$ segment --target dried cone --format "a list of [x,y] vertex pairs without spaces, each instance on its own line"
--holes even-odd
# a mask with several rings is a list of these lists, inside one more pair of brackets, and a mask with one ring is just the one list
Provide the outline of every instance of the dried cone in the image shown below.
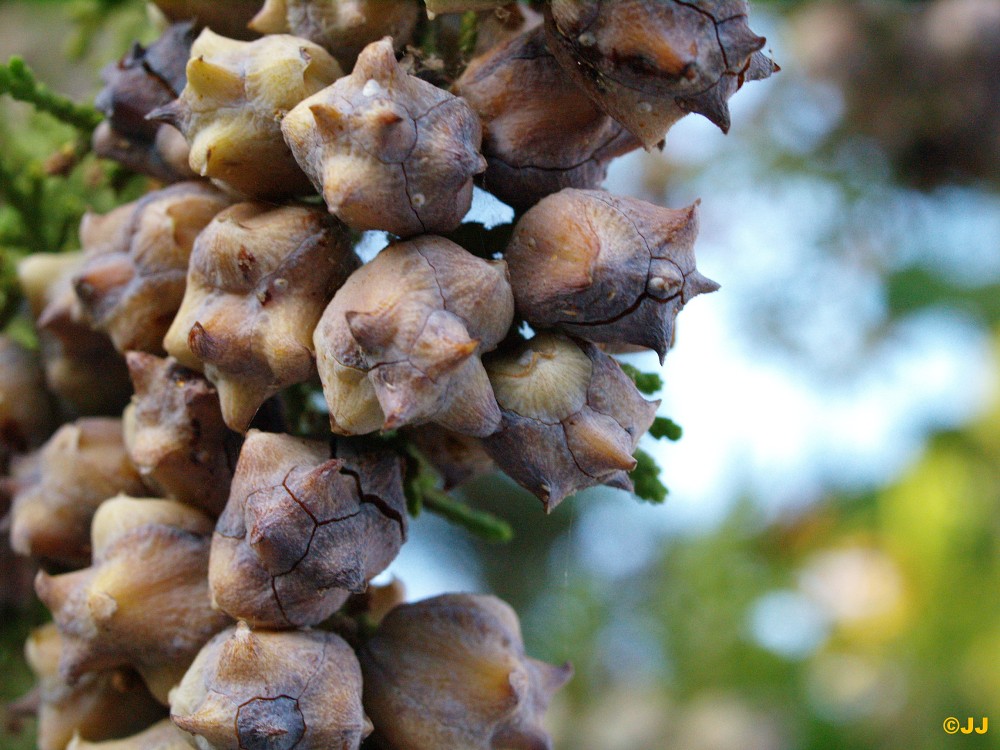
[[199,28],[207,26],[224,35],[240,39],[248,39],[256,36],[246,27],[260,7],[260,0],[227,0],[223,2],[216,0],[152,0],[170,21],[182,21],[191,20],[197,23]]
[[17,265],[18,279],[36,321],[47,388],[58,397],[68,412],[80,415],[119,415],[128,401],[131,390],[124,361],[105,334],[92,330],[86,319],[80,302],[72,286],[72,280],[83,264],[83,252],[54,254],[40,253],[28,256]]
[[540,25],[544,21],[541,13],[528,6],[515,3],[501,4],[489,9],[484,9],[479,12],[476,41],[473,53],[476,57],[485,55],[494,48],[509,41],[515,37]]
[[145,489],[140,476],[125,455],[120,419],[88,418],[61,427],[31,460],[19,467],[15,479],[16,490],[10,517],[12,548],[21,554],[30,555],[46,563],[72,567],[86,566],[91,560],[90,525],[97,508],[105,499],[118,493],[143,494]]
[[126,736],[163,717],[164,709],[150,694],[140,677],[129,670],[116,670],[88,673],[71,686],[61,675],[59,667],[64,641],[54,623],[50,623],[33,630],[25,644],[26,661],[37,679],[38,711],[37,750],[64,750],[73,737],[96,741]]
[[599,343],[632,344],[656,350],[662,361],[673,340],[674,321],[679,310],[696,295],[717,290],[718,286],[696,270],[693,248],[698,229],[697,204],[678,210],[663,208],[635,199],[615,196],[605,192],[568,189],[542,200],[518,222],[505,256],[509,264],[518,312],[534,326],[555,328]]
[[242,449],[228,505],[219,520],[213,540],[209,577],[214,605],[236,618],[248,619],[257,626],[279,628],[316,625],[338,610],[352,592],[364,592],[368,581],[387,567],[397,554],[406,536],[406,515],[399,457],[388,451],[358,451],[338,442],[333,458],[326,443],[251,430]]
[[250,24],[251,28],[262,33],[291,33],[310,40],[325,48],[347,69],[352,68],[359,54],[367,45],[384,37],[390,37],[396,50],[402,50],[411,39],[420,15],[420,4],[414,0],[265,0],[264,6]]
[[486,162],[479,153],[482,135],[479,119],[463,100],[406,73],[396,61],[390,39],[385,39],[365,47],[351,75],[300,103],[282,122],[282,131],[296,158],[323,196],[330,211],[355,230],[384,230],[400,236],[455,230],[471,206],[473,176],[485,170]]
[[[38,568],[34,561],[23,556],[16,554],[10,546],[8,536],[4,535],[0,540],[0,578],[3,582],[0,592],[0,611],[14,613],[25,612],[34,606],[35,600],[33,588],[33,580]],[[0,519],[7,519],[13,492],[17,482],[16,478],[0,474]],[[16,474],[19,465],[26,461],[26,457],[15,457],[11,467],[4,470]],[[9,523],[9,520],[0,520],[0,523]]]
[[353,618],[363,616],[367,623],[377,625],[384,617],[390,611],[404,602],[406,598],[405,585],[398,579],[394,577],[384,585],[371,584],[363,593],[353,595],[346,604],[342,612]]
[[644,400],[631,380],[613,359],[589,343],[550,334],[540,334],[512,352],[500,354],[487,361],[487,370],[503,414],[502,429],[483,441],[487,452],[509,476],[541,499],[547,512],[553,510],[568,494],[602,483],[632,491],[628,473],[637,465],[633,455],[639,440],[652,424],[658,403]]
[[759,52],[767,40],[752,33],[747,24],[747,0],[700,0],[691,3],[678,0],[619,0],[603,3],[599,0],[553,0],[545,6],[547,36],[551,50],[565,70],[602,110],[621,123],[649,149],[659,143],[672,125],[690,111],[702,114],[727,133],[731,120],[727,102],[744,81],[766,78],[776,69],[772,61]]
[[540,722],[552,696],[573,673],[569,665],[557,667],[526,657],[516,613],[506,604],[493,596],[452,594],[397,607],[385,617],[376,633],[359,652],[364,678],[364,705],[376,728],[376,737],[394,750],[440,750],[447,747],[468,750],[499,750],[509,748],[548,749],[553,745]]
[[94,518],[92,529],[93,565],[87,569],[55,576],[39,573],[35,587],[40,598],[51,611],[64,641],[59,673],[71,683],[89,671],[129,666],[140,673],[156,698],[165,704],[168,691],[177,683],[203,644],[230,621],[224,615],[211,609],[207,575],[212,520],[194,508],[169,500],[137,499],[120,496],[103,503]]
[[464,12],[471,11],[484,11],[498,9],[505,5],[510,4],[511,0],[427,0],[425,2],[428,13],[433,15]]
[[104,113],[116,131],[124,135],[151,139],[161,126],[145,118],[151,111],[174,100],[184,88],[186,81],[185,69],[195,35],[191,22],[171,25],[148,49],[137,43],[118,62],[108,64],[100,73],[105,86],[95,98],[95,107]]
[[0,335],[0,476],[4,473],[12,454],[24,452],[39,445],[50,435],[56,424],[56,416],[53,403],[45,388],[43,371],[37,354],[6,335]]
[[513,306],[506,266],[502,261],[484,262],[444,238],[427,236],[391,245],[350,277],[327,308],[314,334],[318,368],[330,413],[331,429],[339,434],[361,434],[432,421],[459,433],[480,436],[491,434],[499,424],[499,411],[479,355],[495,348],[505,336],[512,322]]
[[118,351],[138,350],[162,354],[162,340],[183,299],[188,264],[195,238],[214,216],[233,202],[226,195],[202,182],[184,182],[146,195],[135,202],[123,205],[104,215],[86,214],[81,224],[80,235],[85,254],[83,267],[73,278],[73,285],[87,318],[95,328],[108,334]]
[[120,163],[130,170],[150,177],[164,183],[171,183],[198,177],[189,166],[189,147],[182,133],[172,125],[162,124],[152,139],[148,141],[127,137],[115,131],[107,120],[97,126],[92,137],[92,148],[97,155]]
[[342,73],[336,61],[322,48],[306,40],[287,35],[268,36],[253,42],[241,42],[221,36],[206,28],[193,44],[186,70],[187,84],[177,101],[151,112],[151,117],[173,124],[183,132],[190,146],[190,166],[197,174],[217,180],[237,191],[253,198],[273,198],[309,192],[309,182],[298,167],[281,135],[280,124],[283,117],[298,103],[336,80]]
[[563,70],[547,47],[543,30],[537,28],[526,32],[474,59],[455,85],[456,92],[466,99],[484,122],[483,153],[489,164],[482,183],[488,190],[505,202],[517,208],[528,208],[545,196],[567,187],[595,188],[604,180],[610,160],[642,145],[617,122],[600,110]]
[[443,484],[442,489],[448,491],[493,471],[496,467],[493,461],[485,451],[479,439],[447,430],[437,425],[431,424],[405,430],[406,437],[430,462],[440,475]]
[[100,742],[91,742],[83,739],[77,734],[64,750],[190,750],[191,746],[187,740],[188,736],[179,729],[167,717],[141,732],[123,739]]
[[243,433],[264,401],[285,387],[307,380],[316,373],[312,350],[312,333],[328,301],[360,262],[351,250],[346,230],[321,209],[302,206],[276,207],[260,203],[241,203],[218,215],[199,237],[192,254],[184,301],[164,341],[167,351],[185,366],[201,370],[218,389],[223,417],[228,427]]
[[177,726],[194,736],[194,745],[202,750],[243,750],[247,748],[282,750],[357,750],[372,728],[361,705],[361,672],[356,658],[348,644],[335,634],[316,631],[280,632],[251,631],[243,622],[219,634],[204,647],[178,687],[171,694],[171,718]]
[[171,26],[147,49],[136,43],[122,59],[105,67],[101,73],[105,86],[95,99],[95,105],[107,117],[95,132],[93,140],[95,151],[101,156],[117,160],[134,170],[166,182],[190,179],[195,176],[188,164],[188,147],[182,135],[174,126],[149,121],[145,117],[155,109],[168,104],[180,94],[186,83],[185,68],[194,35],[192,23],[179,23]]
[[146,484],[166,496],[199,508],[214,516],[220,514],[228,498],[237,447],[237,436],[226,427],[222,417],[217,390],[201,375],[180,365],[176,361],[138,352],[128,352],[127,360],[136,393],[123,417],[124,442],[129,459],[139,470]]

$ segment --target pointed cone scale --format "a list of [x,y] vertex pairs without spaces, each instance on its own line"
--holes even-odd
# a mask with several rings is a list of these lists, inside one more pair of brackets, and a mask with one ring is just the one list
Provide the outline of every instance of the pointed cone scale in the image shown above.
[[538,660],[529,658],[529,662],[540,683],[542,691],[549,696],[566,685],[575,673],[571,662],[566,662],[561,665],[554,665]]
[[420,407],[409,394],[399,389],[391,390],[387,388],[375,388],[379,398],[379,402],[385,416],[385,420],[381,428],[383,432],[395,430],[410,423],[416,419],[419,412]]
[[396,59],[391,39],[387,37],[379,41],[369,44],[362,52],[358,58],[352,76],[362,76],[386,85],[401,79],[399,66]]
[[372,353],[380,350],[391,342],[396,332],[395,323],[390,316],[379,311],[371,312],[358,312],[350,311],[344,314],[348,327],[352,335],[362,349]]
[[186,70],[188,86],[198,91],[210,93],[213,98],[230,99],[236,99],[242,96],[244,91],[244,83],[239,73],[225,66],[214,63],[202,56],[190,58]]
[[186,110],[184,106],[178,99],[168,104],[154,109],[147,114],[145,119],[151,121],[165,123],[180,128],[183,121]]
[[342,131],[347,125],[344,117],[340,111],[330,105],[322,103],[316,103],[309,106],[309,110],[314,117],[317,128],[326,133],[334,133]]
[[266,0],[263,7],[251,20],[247,27],[262,34],[285,33],[289,32],[287,16],[287,0]]
[[742,74],[743,81],[753,81],[766,79],[775,73],[780,71],[780,67],[770,58],[761,52],[755,52],[750,58],[746,68]]
[[233,636],[223,642],[218,668],[218,674],[221,679],[231,679],[235,681],[246,681],[254,674],[258,660],[258,640],[245,620],[239,620]]
[[130,378],[136,391],[144,391],[150,389],[156,380],[160,369],[159,365],[161,360],[155,356],[144,352],[131,351],[126,353],[126,361],[129,371]]
[[57,534],[51,534],[51,509],[39,503],[23,504],[4,518],[9,525],[9,541],[11,549],[20,555],[44,558],[57,558],[64,543]]
[[36,593],[40,599],[51,612],[62,610],[65,606],[69,595],[76,589],[76,581],[81,579],[80,573],[55,576],[50,575],[41,569],[36,576],[34,585]]
[[505,729],[493,736],[492,741],[492,747],[510,748],[512,750],[552,750],[552,740],[542,729],[514,727]]
[[227,426],[236,432],[245,434],[263,402],[272,394],[269,389],[254,382],[247,381],[243,382],[229,378],[222,380],[218,379],[217,387],[223,419]]
[[95,259],[88,266],[87,270],[73,278],[73,288],[79,298],[86,304],[98,304],[102,298],[128,283],[135,275],[135,266],[131,259],[122,254],[116,254],[103,259]]
[[494,433],[499,429],[502,419],[502,414],[484,368],[478,359],[468,359],[455,373],[456,384],[452,388],[453,408],[437,420],[446,429],[476,437],[485,437]]
[[569,447],[576,460],[587,473],[602,475],[614,470],[630,471],[636,467],[636,460],[629,450],[630,437],[612,418],[592,412],[589,416],[568,419],[564,422]]
[[391,110],[383,110],[376,113],[373,118],[375,123],[382,128],[387,128],[400,122],[404,119],[402,115]]
[[694,297],[700,294],[711,293],[717,291],[721,288],[720,284],[706,277],[696,270],[686,277],[683,293],[685,304]]
[[345,469],[345,463],[342,459],[336,458],[332,458],[324,462],[309,472],[302,484],[303,491],[321,493],[326,492],[331,481],[338,477]]
[[188,334],[188,348],[200,359],[214,359],[221,355],[225,345],[210,335],[201,322],[195,322]]
[[742,68],[749,57],[754,53],[762,49],[766,42],[766,38],[758,36],[752,32],[747,24],[746,16],[738,16],[727,21],[717,24],[717,33],[730,67],[730,72]]
[[628,473],[621,471],[614,473],[604,480],[604,484],[610,487],[621,489],[628,492],[634,492],[634,486]]
[[[413,355],[415,363],[419,365],[426,361],[428,367],[422,368],[430,378],[436,378],[456,368],[475,353],[479,345],[479,341],[468,337],[460,338],[448,336],[446,331],[443,335],[435,336],[428,340],[422,336],[418,342]],[[429,351],[424,351],[425,346]]]
[[723,133],[728,133],[731,126],[731,117],[726,96],[724,96],[724,88],[722,80],[701,94],[675,100],[679,107],[686,111],[701,114],[722,130]]
[[198,710],[190,714],[185,715],[171,714],[171,719],[175,725],[184,731],[204,738],[209,742],[211,747],[233,747],[233,735],[235,715],[234,708],[225,696],[209,694],[204,700]]

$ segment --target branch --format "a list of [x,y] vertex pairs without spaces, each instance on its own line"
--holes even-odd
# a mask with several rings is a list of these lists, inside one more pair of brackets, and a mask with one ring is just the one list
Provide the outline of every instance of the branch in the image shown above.
[[468,11],[462,17],[459,35],[459,48],[464,58],[471,58],[475,50],[478,38],[478,14],[474,11]]
[[0,94],[10,94],[14,99],[29,103],[39,110],[47,113],[59,120],[88,134],[92,132],[103,119],[101,113],[91,106],[77,104],[68,98],[55,93],[47,86],[37,80],[22,58],[14,56],[10,58],[6,66],[0,66]]
[[637,464],[630,475],[633,482],[635,495],[642,500],[656,504],[663,503],[667,497],[668,491],[659,478],[659,468],[652,456],[640,449],[634,454]]
[[505,544],[513,539],[513,529],[506,521],[490,513],[474,509],[467,505],[456,500],[444,492],[435,488],[430,490],[425,488],[422,499],[422,506],[488,541]]
[[665,438],[672,441],[677,441],[682,437],[683,431],[681,427],[677,423],[670,419],[665,417],[656,417],[649,430],[649,434],[656,439],[661,439]]
[[409,514],[415,517],[425,508],[434,513],[482,538],[492,542],[505,543],[513,539],[513,530],[506,521],[488,512],[477,510],[457,500],[438,488],[437,472],[423,454],[412,443],[406,442],[403,448],[409,460],[404,486]]
[[663,387],[663,382],[660,376],[656,373],[644,373],[637,368],[627,363],[619,363],[621,368],[635,383],[638,390],[646,395],[652,395],[660,391]]

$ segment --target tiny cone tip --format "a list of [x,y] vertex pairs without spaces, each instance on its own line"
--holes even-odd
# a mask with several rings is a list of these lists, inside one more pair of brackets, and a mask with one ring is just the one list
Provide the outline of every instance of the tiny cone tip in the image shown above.
[[155,374],[158,362],[156,357],[145,352],[135,351],[127,351],[125,357],[127,367],[129,371],[130,378],[136,391],[141,391],[149,388],[151,379]]
[[723,100],[709,102],[707,105],[700,109],[695,109],[695,111],[704,116],[720,128],[723,134],[728,134],[731,128],[731,117],[728,103]]
[[146,121],[161,122],[177,127],[180,123],[182,110],[183,106],[178,99],[175,101],[163,106],[151,110],[145,117]]
[[262,33],[287,33],[288,29],[287,16],[287,4],[282,0],[266,0],[263,6],[251,20],[248,24],[249,29]]
[[257,640],[246,620],[240,620],[235,629],[221,644],[220,669],[228,673],[238,673],[247,666],[254,665],[256,661],[256,650]]
[[393,76],[398,69],[397,63],[391,37],[385,37],[379,41],[373,42],[366,46],[358,58],[352,76],[363,77],[371,79],[387,78]]
[[381,433],[387,433],[395,430],[402,426],[406,423],[406,418],[399,414],[394,413],[389,415],[385,420],[380,429]]
[[711,293],[717,291],[721,288],[720,284],[706,277],[696,270],[687,277],[684,289],[684,301],[685,303],[697,295]]
[[204,724],[197,715],[185,716],[172,713],[170,717],[174,724],[184,731],[193,734],[200,734],[203,729]]
[[334,132],[340,130],[344,124],[344,118],[342,113],[334,107],[321,102],[310,105],[309,109],[313,116],[316,125],[327,132]]
[[131,371],[138,371],[144,369],[149,366],[151,355],[144,352],[136,351],[127,351],[125,355],[127,365]]
[[196,357],[203,360],[213,358],[218,351],[218,347],[215,340],[206,330],[199,320],[192,325],[187,338],[188,347]]
[[548,668],[548,678],[547,683],[551,690],[555,691],[567,684],[574,675],[575,669],[570,661],[566,661],[560,666],[545,664]]
[[39,598],[51,609],[58,608],[57,602],[49,602],[52,589],[53,578],[43,570],[39,570],[34,579],[34,588]]

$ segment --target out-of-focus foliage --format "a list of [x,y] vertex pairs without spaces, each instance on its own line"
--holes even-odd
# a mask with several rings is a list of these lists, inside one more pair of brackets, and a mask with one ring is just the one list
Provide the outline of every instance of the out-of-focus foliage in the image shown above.
[[[900,481],[867,496],[831,498],[799,515],[771,525],[747,502],[711,534],[669,541],[656,563],[637,577],[602,585],[579,575],[560,581],[559,563],[553,565],[551,589],[535,600],[528,628],[539,636],[544,659],[574,658],[576,669],[567,716],[578,717],[565,725],[567,748],[836,748],[937,749],[948,739],[940,725],[946,717],[990,716],[1000,704],[1000,538],[1000,401],[987,416],[963,430],[934,435],[920,460]],[[623,631],[634,639],[609,652],[609,634]],[[617,711],[627,712],[612,723],[608,719]]]
[[65,97],[59,96],[37,79],[21,58],[16,56],[10,58],[7,64],[0,67],[0,93],[9,95],[16,100],[26,102],[34,106],[36,110],[48,113],[63,122],[80,130],[83,136],[89,135],[102,119],[101,114],[91,106],[77,104]]
[[29,750],[34,747],[34,719],[8,716],[7,706],[28,693],[32,686],[33,678],[23,658],[23,646],[32,627],[49,618],[40,605],[29,612],[0,612],[0,673],[3,677],[0,682],[0,745],[7,750]]
[[792,15],[792,42],[804,67],[817,76],[839,84],[844,94],[845,115],[839,128],[843,134],[875,138],[899,176],[925,189],[947,182],[996,181],[1000,160],[1000,132],[986,124],[1000,118],[1000,98],[995,94],[1000,83],[1000,6],[992,0],[938,0],[918,3],[882,2],[814,2]]
[[[4,117],[5,110],[15,110],[15,105],[0,101],[0,253],[0,329],[7,325],[17,310],[18,299],[13,281],[16,264],[21,257],[34,252],[56,252],[78,248],[77,231],[81,217],[87,209],[105,212],[125,200],[140,195],[144,181],[87,155],[80,160],[78,136],[67,126],[53,122],[46,114],[21,112],[23,124],[11,127]],[[67,174],[52,173],[56,163],[65,161],[74,164]]]
[[[943,719],[995,716],[1000,703],[1000,462],[1000,399],[991,410],[964,427],[932,432],[908,469],[885,486],[857,493],[840,489],[856,467],[842,465],[821,495],[799,498],[794,511],[769,512],[767,490],[751,491],[721,524],[693,533],[665,535],[652,560],[623,574],[611,551],[589,563],[574,556],[584,543],[599,547],[602,524],[587,525],[588,514],[613,524],[615,498],[593,492],[571,512],[551,518],[547,532],[518,529],[522,566],[536,572],[527,582],[506,572],[500,557],[480,552],[488,585],[524,610],[528,641],[547,660],[573,659],[577,671],[558,721],[563,746],[590,750],[755,750],[873,748],[932,750],[958,743],[1000,748],[1000,734],[949,737],[942,728]],[[998,330],[998,205],[994,182],[969,180],[968,164],[955,160],[914,166],[900,144],[915,146],[926,123],[914,113],[935,109],[982,131],[975,148],[997,132],[972,110],[952,107],[967,82],[957,73],[938,87],[910,85],[875,38],[860,38],[861,60],[835,59],[844,65],[835,87],[807,79],[792,58],[756,113],[757,123],[710,150],[711,160],[689,155],[650,169],[644,189],[656,200],[683,201],[699,190],[710,212],[721,185],[733,198],[703,225],[716,227],[723,216],[766,207],[765,219],[742,229],[741,240],[771,220],[769,236],[806,237],[813,245],[783,259],[778,252],[738,260],[734,276],[756,264],[773,264],[737,289],[723,282],[751,351],[803,370],[814,387],[834,389],[839,380],[878,369],[881,349],[927,321],[958,321],[986,338]],[[947,31],[946,2],[836,4],[842,14],[875,15],[898,46],[915,23]],[[884,94],[885,127],[897,126],[899,139],[884,141],[865,122],[874,112],[851,104]],[[821,46],[828,26],[803,24],[798,16],[799,42]],[[799,14],[820,2],[771,3]],[[939,72],[915,67],[906,74],[940,82]],[[991,359],[993,383],[1000,379],[1000,339]],[[975,85],[998,69],[968,71]],[[969,384],[984,377],[969,361]],[[981,27],[971,37],[987,37],[994,31]],[[971,32],[967,25],[953,30],[956,38]],[[949,181],[957,176],[968,186],[956,189]],[[671,389],[670,357],[663,378]],[[794,33],[782,23],[780,40]]]
[[[0,329],[6,327],[16,313],[19,300],[12,281],[17,259],[34,252],[56,252],[78,248],[77,228],[85,210],[104,212],[144,191],[146,183],[110,163],[98,160],[88,153],[90,134],[101,116],[88,104],[74,104],[72,98],[47,86],[18,56],[4,57],[0,77]],[[132,35],[147,27],[144,18],[136,15],[142,3],[126,3],[121,0],[95,1],[74,5],[77,25],[69,24],[62,9],[55,16],[50,9],[40,10],[40,19],[56,21],[56,28],[75,29],[86,36],[84,19],[93,17],[96,24],[114,18],[110,33]],[[31,15],[30,3],[12,3],[0,9],[0,29],[0,50],[24,42],[16,35],[21,28],[20,20]],[[64,50],[57,48],[39,56],[37,49],[30,51],[50,64],[61,57],[68,68],[75,68],[86,48]],[[104,62],[95,53],[86,66],[97,84],[95,65]],[[49,39],[59,39],[59,34],[50,34]]]
[[925,267],[916,266],[903,269],[887,277],[887,301],[891,314],[898,316],[914,313],[929,308],[950,308],[957,309],[983,322],[994,326],[1000,323],[1000,284],[992,283],[981,285],[962,284],[942,276]]

